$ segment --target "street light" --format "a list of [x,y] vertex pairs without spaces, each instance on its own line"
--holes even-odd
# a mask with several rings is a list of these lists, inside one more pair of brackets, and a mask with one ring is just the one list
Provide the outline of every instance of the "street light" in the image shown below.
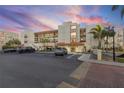
[[112,31],[113,33],[113,60],[115,63],[115,41],[114,34],[115,36],[114,26],[110,27],[110,26],[106,28],[108,31]]
[[113,61],[115,61],[115,40],[114,36],[115,32],[114,29],[114,25],[111,30],[113,33]]

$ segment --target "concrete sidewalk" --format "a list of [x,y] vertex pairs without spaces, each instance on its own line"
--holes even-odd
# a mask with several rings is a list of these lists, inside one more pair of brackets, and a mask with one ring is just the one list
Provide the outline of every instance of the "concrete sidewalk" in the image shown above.
[[90,66],[90,63],[86,62],[83,63],[75,70],[70,74],[69,79],[64,81],[57,86],[57,88],[75,88],[80,86],[80,80],[85,78],[86,75]]
[[108,65],[119,66],[124,67],[124,63],[117,62],[109,61],[102,61],[104,60],[99,61],[94,59],[90,59],[91,54],[82,54],[78,59],[79,61],[86,62],[95,63]]
[[[115,62],[103,61],[91,60],[90,57],[86,57],[86,54],[85,56],[79,57],[79,59],[78,60],[83,62],[76,70],[71,73],[68,80],[64,81],[56,87],[59,88],[111,88],[109,87],[114,88],[118,87],[120,88],[124,87],[124,64],[122,63]],[[85,58],[85,60],[81,60],[81,58]],[[88,53],[87,55],[89,56]]]

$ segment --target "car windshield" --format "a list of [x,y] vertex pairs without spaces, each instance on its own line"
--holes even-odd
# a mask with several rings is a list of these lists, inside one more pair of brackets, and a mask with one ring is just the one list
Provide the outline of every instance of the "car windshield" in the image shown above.
[[56,48],[56,50],[61,50],[63,48]]

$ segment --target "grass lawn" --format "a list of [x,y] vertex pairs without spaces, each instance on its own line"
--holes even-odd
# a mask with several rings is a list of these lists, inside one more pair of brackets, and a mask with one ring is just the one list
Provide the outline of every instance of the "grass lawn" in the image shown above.
[[117,57],[116,60],[118,62],[124,63],[124,58]]

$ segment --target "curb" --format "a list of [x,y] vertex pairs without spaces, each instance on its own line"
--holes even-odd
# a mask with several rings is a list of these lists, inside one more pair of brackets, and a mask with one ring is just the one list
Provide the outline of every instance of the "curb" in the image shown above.
[[124,67],[124,63],[114,62],[104,61],[92,60],[88,60],[85,62],[96,63],[106,65],[118,66],[123,67]]
[[87,58],[87,59],[83,57],[81,59],[81,55],[78,59],[79,61],[92,63],[96,63],[100,64],[107,65],[117,66],[124,67],[124,63],[115,62],[109,61],[101,61],[103,60],[100,61],[92,59],[88,58],[90,59]]

